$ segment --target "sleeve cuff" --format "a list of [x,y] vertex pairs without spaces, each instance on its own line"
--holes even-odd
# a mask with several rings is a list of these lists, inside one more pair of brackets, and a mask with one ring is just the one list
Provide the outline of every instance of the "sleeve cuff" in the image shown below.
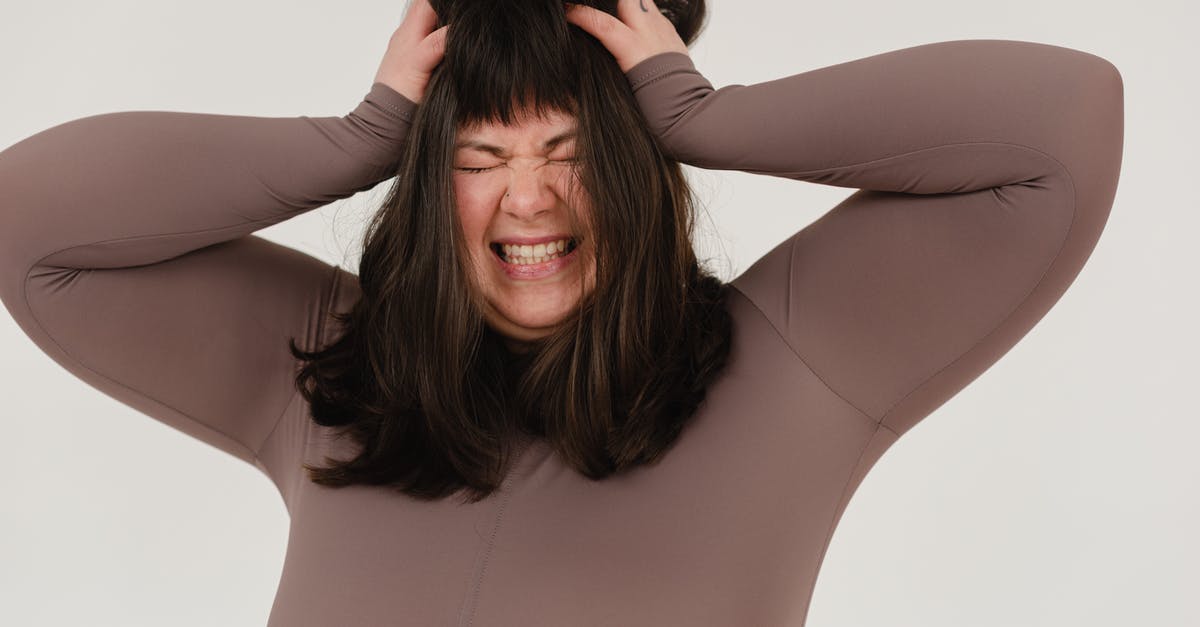
[[364,100],[374,105],[387,114],[407,124],[411,124],[413,113],[418,105],[389,86],[381,82],[374,82]]
[[669,51],[656,54],[640,62],[628,70],[626,75],[634,92],[646,85],[677,71],[698,73],[690,56],[681,52]]

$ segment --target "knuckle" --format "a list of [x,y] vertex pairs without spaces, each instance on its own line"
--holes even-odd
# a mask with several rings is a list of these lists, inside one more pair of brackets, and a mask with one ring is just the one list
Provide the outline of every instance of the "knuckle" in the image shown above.
[[615,29],[615,25],[611,19],[597,19],[593,21],[593,27],[597,32],[605,34],[612,33]]

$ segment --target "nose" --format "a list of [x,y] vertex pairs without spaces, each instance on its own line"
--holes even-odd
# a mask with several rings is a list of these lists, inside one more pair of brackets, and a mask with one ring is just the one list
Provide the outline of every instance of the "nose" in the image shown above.
[[554,185],[557,173],[550,163],[543,159],[513,160],[508,163],[509,178],[507,187],[501,201],[501,210],[523,220],[532,221],[537,219],[554,208],[557,203],[556,193]]

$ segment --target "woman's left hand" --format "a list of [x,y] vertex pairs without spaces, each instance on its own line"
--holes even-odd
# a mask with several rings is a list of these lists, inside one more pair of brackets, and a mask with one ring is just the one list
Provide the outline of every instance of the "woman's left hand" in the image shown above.
[[653,0],[617,0],[617,17],[589,6],[565,2],[567,21],[578,26],[599,40],[614,57],[623,73],[627,72],[641,61],[657,54],[673,51],[688,54],[689,50],[678,34],[670,20],[654,5]]

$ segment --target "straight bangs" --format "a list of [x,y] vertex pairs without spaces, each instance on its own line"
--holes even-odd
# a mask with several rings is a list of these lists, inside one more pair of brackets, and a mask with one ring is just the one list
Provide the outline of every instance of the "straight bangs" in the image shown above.
[[445,23],[453,23],[441,71],[448,77],[457,105],[456,122],[463,126],[497,123],[507,126],[513,125],[525,116],[543,117],[553,111],[577,115],[582,69],[578,61],[582,37],[572,33],[559,0],[495,0],[487,2],[449,3]]

